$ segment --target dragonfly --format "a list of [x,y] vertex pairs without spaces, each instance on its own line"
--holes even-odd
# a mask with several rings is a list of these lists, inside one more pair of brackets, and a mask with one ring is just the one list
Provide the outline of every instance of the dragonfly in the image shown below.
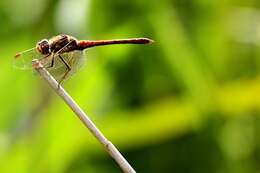
[[41,64],[49,71],[54,78],[58,81],[59,85],[65,80],[69,78],[74,74],[81,68],[84,63],[86,59],[84,55],[84,50],[88,48],[99,46],[117,44],[146,44],[153,43],[153,40],[146,38],[135,38],[123,39],[101,40],[79,40],[72,36],[64,34],[60,34],[49,39],[43,39],[37,43],[35,47],[16,54],[15,56],[14,67],[25,70],[28,69],[32,69],[32,59],[38,59]]

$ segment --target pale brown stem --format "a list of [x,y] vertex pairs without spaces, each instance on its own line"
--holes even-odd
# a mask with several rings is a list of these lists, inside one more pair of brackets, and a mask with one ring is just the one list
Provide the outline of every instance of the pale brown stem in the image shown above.
[[43,78],[65,102],[73,111],[78,117],[82,122],[90,131],[97,139],[103,146],[105,149],[110,155],[118,164],[124,173],[136,173],[135,171],[127,161],[121,154],[117,149],[102,133],[91,120],[79,106],[72,98],[63,88],[63,87],[58,85],[58,83],[36,58],[35,60],[32,61],[32,63],[34,68]]

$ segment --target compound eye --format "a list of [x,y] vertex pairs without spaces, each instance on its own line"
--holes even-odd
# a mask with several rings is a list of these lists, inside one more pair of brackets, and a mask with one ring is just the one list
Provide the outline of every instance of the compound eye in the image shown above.
[[37,43],[37,47],[38,51],[42,53],[43,54],[49,54],[50,52],[50,45],[47,39],[43,39],[45,40],[41,40],[41,41]]

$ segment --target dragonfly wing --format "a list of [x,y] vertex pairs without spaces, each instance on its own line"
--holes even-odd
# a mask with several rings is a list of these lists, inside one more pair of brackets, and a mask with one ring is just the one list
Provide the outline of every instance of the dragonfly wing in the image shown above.
[[40,59],[45,56],[41,54],[36,48],[32,48],[32,49],[19,53],[16,55],[13,63],[14,67],[20,69],[26,70],[27,69],[32,69],[32,60],[35,59]]
[[81,69],[81,67],[85,64],[86,60],[85,56],[83,51],[74,51],[72,52],[71,53],[73,58],[70,59],[69,64],[72,67],[71,72],[71,73],[75,73]]
[[[64,80],[65,80],[70,77],[75,73],[82,67],[85,62],[86,59],[85,58],[83,51],[71,51],[73,52],[65,53],[64,53],[60,55],[61,57],[56,56],[54,62],[54,66],[48,69],[49,71],[54,77],[57,81]],[[61,59],[62,58],[67,64],[71,69],[65,77],[64,79],[64,76],[65,74],[68,70],[67,66],[65,64]]]

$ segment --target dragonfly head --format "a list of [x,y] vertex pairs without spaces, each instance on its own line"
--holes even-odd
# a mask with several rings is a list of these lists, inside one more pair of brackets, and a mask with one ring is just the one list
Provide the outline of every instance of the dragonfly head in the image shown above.
[[38,51],[43,54],[45,55],[51,53],[50,44],[48,40],[46,39],[42,39],[44,40],[39,41],[36,46]]

